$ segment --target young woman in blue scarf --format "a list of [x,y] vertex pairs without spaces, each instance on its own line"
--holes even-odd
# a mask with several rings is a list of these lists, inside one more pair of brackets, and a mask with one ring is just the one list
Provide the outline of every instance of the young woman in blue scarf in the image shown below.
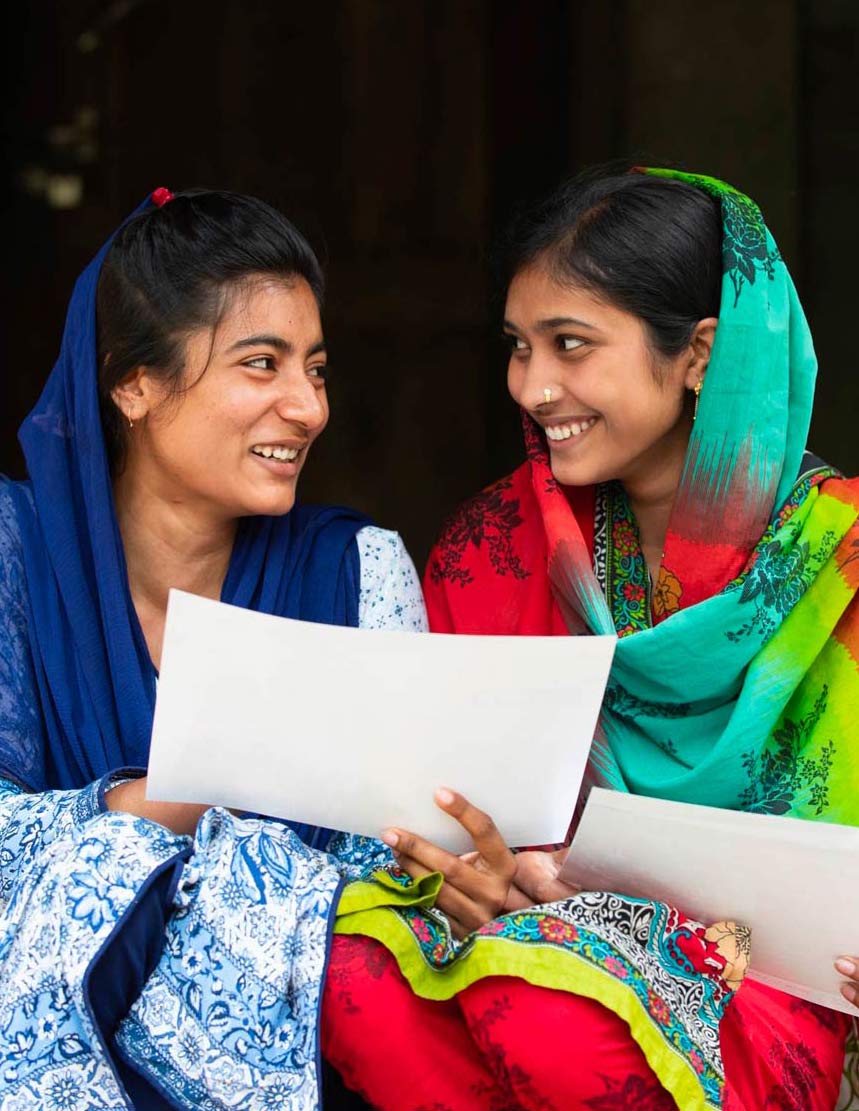
[[[124,225],[80,276],[72,298],[59,360],[20,435],[30,478],[20,484],[0,478],[0,1107],[5,1111],[83,1111],[90,1108],[315,1108],[319,1101],[318,1009],[334,906],[345,878],[361,874],[383,845],[307,827],[233,816],[225,810],[145,801],[145,774],[168,591],[172,587],[264,612],[335,624],[423,630],[426,618],[413,567],[399,539],[348,509],[296,506],[296,485],[310,449],[328,421],[321,268],[306,241],[284,217],[257,200],[227,193],[156,191]],[[289,735],[287,675],[283,744],[302,743]]]

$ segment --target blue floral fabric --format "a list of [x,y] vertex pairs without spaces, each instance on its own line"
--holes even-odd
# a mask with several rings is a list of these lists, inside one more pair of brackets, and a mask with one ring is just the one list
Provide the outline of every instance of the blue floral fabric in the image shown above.
[[[309,1109],[318,1107],[317,1018],[329,937],[328,922],[344,872],[352,871],[335,857],[307,848],[290,829],[270,821],[236,819],[224,810],[209,810],[200,824],[192,857],[183,870],[161,960],[118,1031],[116,1045],[125,1058],[156,1083],[180,1108]],[[378,864],[390,859],[379,842],[372,863]]]
[[[333,913],[341,884],[391,860],[382,843],[337,833],[324,852],[309,848],[287,826],[270,819],[239,819],[218,808],[204,814],[194,839],[178,836],[154,823],[106,808],[105,793],[124,773],[118,772],[81,789],[28,794],[13,782],[0,780],[0,1110],[5,1111],[102,1111],[133,1106],[122,1082],[122,1068],[130,1066],[171,1106],[183,1109],[311,1109],[319,1106],[318,1010]],[[4,484],[0,481],[0,743],[19,752],[22,761],[42,750],[36,681],[28,647],[26,590],[15,521]],[[361,570],[359,622],[363,627],[424,630],[427,622],[415,570],[397,535],[374,527],[357,533]],[[153,940],[156,955],[139,993],[117,1023],[106,1029],[96,970],[143,904],[159,876],[169,880],[161,930]]]
[[182,852],[185,840],[152,823],[116,812],[87,816],[92,792],[55,792],[29,797],[7,787],[0,795],[0,809],[4,830],[3,852],[4,904],[0,924],[0,1101],[3,1111],[85,1111],[128,1106],[85,995],[85,973],[151,873]]

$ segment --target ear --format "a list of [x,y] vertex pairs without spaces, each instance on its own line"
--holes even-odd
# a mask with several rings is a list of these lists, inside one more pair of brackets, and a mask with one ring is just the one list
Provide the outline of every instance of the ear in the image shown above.
[[111,398],[127,420],[134,421],[142,420],[148,413],[154,404],[155,384],[146,367],[141,366],[129,373],[111,390]]
[[685,385],[687,389],[694,389],[699,382],[703,382],[712,353],[718,320],[715,316],[703,319],[696,324],[689,342],[689,358],[685,378]]

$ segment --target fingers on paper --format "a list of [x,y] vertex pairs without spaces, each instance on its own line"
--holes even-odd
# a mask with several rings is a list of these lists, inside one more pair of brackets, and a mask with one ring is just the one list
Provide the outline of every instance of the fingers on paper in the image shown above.
[[514,874],[515,864],[511,852],[490,816],[472,804],[463,796],[447,788],[440,788],[435,795],[437,804],[447,813],[456,819],[470,835],[476,849],[493,871],[509,881]]
[[467,867],[457,856],[410,832],[392,828],[383,833],[382,840],[391,847],[399,860],[410,859],[423,866],[426,870],[443,872],[446,877],[451,877]]
[[853,956],[842,956],[835,963],[835,968],[841,975],[852,978],[850,981],[841,985],[840,992],[847,1001],[859,1008],[859,957]]

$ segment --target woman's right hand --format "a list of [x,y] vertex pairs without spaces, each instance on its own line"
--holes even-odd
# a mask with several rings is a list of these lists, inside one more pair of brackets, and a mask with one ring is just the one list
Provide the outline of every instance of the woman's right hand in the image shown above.
[[126,812],[156,822],[177,834],[193,836],[200,818],[209,807],[197,804],[191,804],[149,801],[145,797],[147,777],[141,777],[120,784],[107,791],[105,797],[108,810]]
[[564,900],[579,893],[580,888],[561,881],[557,877],[567,853],[567,847],[553,852],[541,851],[524,851],[515,854],[516,871],[509,889],[503,912],[526,909],[532,906]]

